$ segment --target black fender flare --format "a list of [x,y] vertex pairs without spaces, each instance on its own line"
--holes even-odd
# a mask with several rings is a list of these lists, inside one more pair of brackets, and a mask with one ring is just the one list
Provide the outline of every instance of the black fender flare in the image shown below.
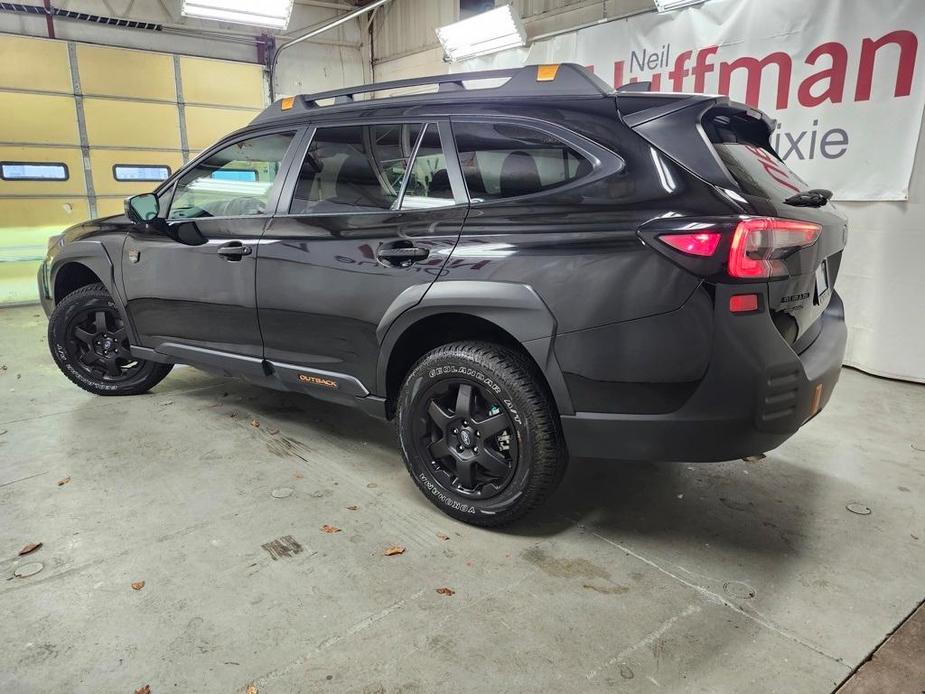
[[63,246],[51,261],[51,266],[49,274],[49,289],[51,293],[51,299],[54,300],[58,272],[67,265],[75,263],[85,266],[97,276],[113,298],[124,320],[128,330],[131,344],[137,344],[137,333],[126,309],[126,300],[122,289],[116,279],[115,267],[107,249],[103,242],[95,240],[79,240]]
[[415,324],[430,316],[447,313],[457,313],[473,316],[490,322],[516,339],[536,362],[546,379],[554,398],[560,414],[573,414],[574,410],[554,350],[557,322],[547,306],[533,288],[526,284],[485,281],[453,280],[440,280],[428,285],[418,285],[408,288],[397,297],[386,311],[377,327],[376,335],[380,346],[376,375],[376,392],[384,395],[387,391],[387,372],[393,348],[404,333]]

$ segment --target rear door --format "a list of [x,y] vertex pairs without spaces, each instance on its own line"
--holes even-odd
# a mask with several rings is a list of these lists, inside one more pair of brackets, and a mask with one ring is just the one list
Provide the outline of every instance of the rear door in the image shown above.
[[414,305],[440,273],[458,238],[468,208],[447,122],[439,120],[357,122],[320,125],[309,132],[284,189],[281,213],[273,218],[260,242],[257,257],[257,299],[266,360],[273,363],[280,378],[306,390],[333,389],[360,396],[374,385],[379,348],[375,330],[392,303]]

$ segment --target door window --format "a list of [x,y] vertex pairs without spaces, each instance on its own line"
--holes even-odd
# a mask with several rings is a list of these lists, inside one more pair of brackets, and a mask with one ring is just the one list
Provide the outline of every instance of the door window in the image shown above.
[[179,179],[168,216],[172,219],[266,215],[270,192],[279,173],[282,162],[294,136],[293,131],[260,136],[239,141],[220,150],[197,164]]
[[[453,203],[446,167],[446,161],[441,147],[437,126],[433,124],[383,124],[318,128],[305,155],[290,207],[290,214],[376,211],[440,206]],[[418,153],[409,173],[409,164],[417,146]]]
[[427,125],[419,144],[410,171],[401,204],[401,209],[415,209],[441,207],[455,204],[447,168],[446,158],[441,143],[437,124],[432,123]]
[[532,128],[504,123],[477,123],[464,122],[452,124],[462,168],[470,197],[473,202],[508,198],[546,191],[576,180],[592,172],[593,164],[588,158],[554,136]]

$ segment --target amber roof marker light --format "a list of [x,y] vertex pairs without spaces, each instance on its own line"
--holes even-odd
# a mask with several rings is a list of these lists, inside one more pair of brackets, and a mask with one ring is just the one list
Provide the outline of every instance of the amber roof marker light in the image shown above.
[[559,64],[546,64],[537,66],[537,75],[536,80],[539,82],[555,80],[559,68]]

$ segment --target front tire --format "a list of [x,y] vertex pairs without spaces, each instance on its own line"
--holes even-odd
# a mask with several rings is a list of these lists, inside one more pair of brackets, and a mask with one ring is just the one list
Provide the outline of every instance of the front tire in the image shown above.
[[399,435],[405,464],[418,487],[439,510],[461,521],[480,526],[497,526],[512,522],[543,502],[560,482],[566,466],[567,454],[558,416],[550,394],[535,365],[522,354],[502,346],[481,342],[461,342],[446,345],[429,352],[413,367],[402,386],[397,409]]
[[48,342],[51,353],[60,370],[76,385],[94,394],[107,396],[140,394],[148,391],[163,379],[171,370],[171,365],[137,359],[131,355],[127,331],[121,313],[102,283],[81,287],[61,300],[50,317],[48,331]]

